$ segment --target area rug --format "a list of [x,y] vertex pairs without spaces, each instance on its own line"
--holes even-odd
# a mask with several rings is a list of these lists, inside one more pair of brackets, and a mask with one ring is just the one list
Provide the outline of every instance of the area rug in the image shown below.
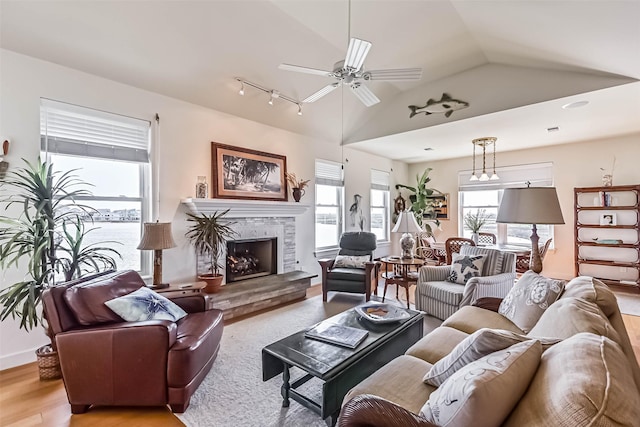
[[[187,427],[250,427],[285,426],[326,427],[325,423],[317,414],[292,400],[289,408],[282,408],[282,399],[280,392],[282,381],[281,375],[266,382],[262,382],[261,359],[261,349],[265,346],[313,324],[364,302],[364,295],[340,293],[332,293],[328,302],[324,304],[320,295],[225,326],[219,354],[210,372],[191,399],[191,404],[185,413],[177,415]],[[426,318],[425,323],[425,333],[437,327],[440,322],[433,318]],[[310,381],[308,387],[321,386]],[[292,371],[292,378],[301,373]]]

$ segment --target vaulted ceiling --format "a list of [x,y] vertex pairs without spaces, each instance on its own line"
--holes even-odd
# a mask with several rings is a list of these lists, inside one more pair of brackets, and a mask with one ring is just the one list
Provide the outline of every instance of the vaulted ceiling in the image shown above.
[[[497,135],[501,151],[640,131],[640,1],[554,1],[356,0],[236,1],[0,1],[0,47],[297,133],[318,137],[333,145],[343,141],[359,149],[410,162],[468,155],[471,138]],[[365,69],[423,67],[423,79],[413,82],[366,82],[382,102],[367,109],[348,91],[337,90],[313,103],[303,104],[303,116],[297,116],[297,106],[281,100],[269,107],[267,93],[248,87],[240,97],[237,76],[300,101],[332,81],[326,77],[278,70],[280,62],[328,70],[345,56],[349,35],[370,41],[373,45],[365,62]],[[444,92],[471,105],[446,117],[442,114],[409,116],[408,105],[424,105],[429,98],[439,100]],[[583,99],[590,102],[584,108],[563,110],[562,105]],[[548,127],[559,127],[559,132],[547,133]]]

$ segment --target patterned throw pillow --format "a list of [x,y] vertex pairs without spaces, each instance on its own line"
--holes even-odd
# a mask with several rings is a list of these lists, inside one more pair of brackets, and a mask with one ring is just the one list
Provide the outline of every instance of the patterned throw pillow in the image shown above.
[[450,272],[446,280],[453,283],[465,284],[470,278],[480,276],[482,271],[485,255],[462,255],[458,253],[454,253]]
[[543,277],[534,272],[529,270],[520,278],[509,292],[500,305],[498,312],[510,320],[527,334],[533,328],[547,308],[558,299],[564,288],[565,282],[561,280],[556,280]]
[[[438,387],[457,371],[470,363],[475,361],[487,355],[506,348],[518,343],[531,340],[531,337],[505,330],[497,329],[481,328],[463,340],[446,356],[435,363],[422,380],[426,383]],[[551,338],[536,338],[542,343],[543,351],[562,340]]]
[[440,426],[463,426],[486,427],[501,425],[524,394],[536,372],[541,359],[542,347],[538,340],[529,340],[490,354],[458,370],[430,395],[428,400],[421,409],[420,414],[429,421]]
[[354,268],[365,269],[365,263],[370,261],[370,255],[356,256],[337,255],[334,262],[334,268]]
[[187,315],[185,311],[173,302],[146,287],[143,287],[135,291],[126,295],[105,302],[105,304],[125,321],[167,320],[176,321]]

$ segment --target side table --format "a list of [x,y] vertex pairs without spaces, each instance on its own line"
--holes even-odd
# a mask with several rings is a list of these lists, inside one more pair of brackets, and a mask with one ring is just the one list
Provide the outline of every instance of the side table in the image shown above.
[[172,284],[168,287],[155,290],[158,293],[169,299],[179,297],[187,296],[196,294],[200,294],[206,285],[206,283],[202,281],[187,283],[179,284]]
[[[401,287],[405,288],[407,300],[407,308],[409,308],[409,287],[413,284],[417,283],[418,273],[410,271],[413,266],[418,268],[424,265],[424,260],[417,258],[413,258],[403,259],[399,257],[384,257],[379,260],[385,264],[385,272],[381,275],[385,279],[385,283],[382,301],[384,302],[388,284],[395,284],[398,288]],[[392,265],[392,271],[389,271],[389,265]],[[396,298],[398,295],[398,289],[396,289]]]

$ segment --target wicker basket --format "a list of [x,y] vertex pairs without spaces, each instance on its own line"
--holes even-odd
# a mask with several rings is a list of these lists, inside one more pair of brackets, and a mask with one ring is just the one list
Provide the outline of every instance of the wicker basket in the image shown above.
[[58,379],[62,377],[59,360],[57,352],[52,350],[51,345],[46,345],[37,349],[36,353],[39,371],[40,380],[49,380]]

